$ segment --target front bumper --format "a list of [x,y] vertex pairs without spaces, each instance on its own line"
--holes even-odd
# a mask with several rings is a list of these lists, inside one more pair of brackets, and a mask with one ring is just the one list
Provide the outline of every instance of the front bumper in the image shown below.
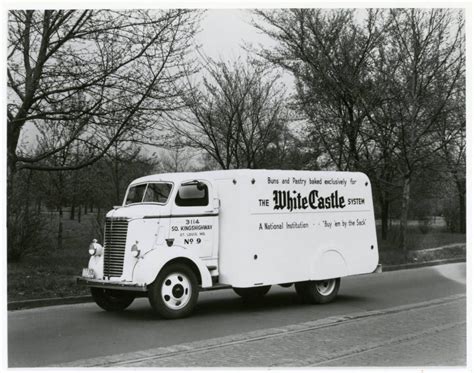
[[76,281],[77,285],[82,285],[90,287],[94,287],[108,289],[123,290],[139,292],[147,292],[148,290],[146,285],[141,285],[128,282],[117,282],[102,280],[93,279],[77,276]]

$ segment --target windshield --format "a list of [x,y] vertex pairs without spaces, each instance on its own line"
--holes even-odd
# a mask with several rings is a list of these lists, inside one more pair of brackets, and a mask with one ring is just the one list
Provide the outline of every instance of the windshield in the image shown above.
[[127,196],[125,200],[125,205],[128,205],[138,203],[157,203],[164,204],[167,202],[172,186],[170,183],[146,183],[144,184],[134,185],[129,188]]

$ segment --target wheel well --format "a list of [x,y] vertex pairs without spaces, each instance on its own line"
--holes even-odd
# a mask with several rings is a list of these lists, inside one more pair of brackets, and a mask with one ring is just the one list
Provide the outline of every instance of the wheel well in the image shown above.
[[199,285],[203,284],[202,283],[202,280],[200,272],[196,264],[191,260],[187,258],[182,257],[178,257],[167,262],[163,268],[169,265],[173,264],[177,264],[177,263],[186,265],[187,266],[191,269],[196,276]]

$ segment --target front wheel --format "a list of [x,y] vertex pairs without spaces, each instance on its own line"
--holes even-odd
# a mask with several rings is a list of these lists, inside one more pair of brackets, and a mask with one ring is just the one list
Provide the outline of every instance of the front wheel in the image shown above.
[[197,302],[198,294],[198,282],[195,274],[189,267],[183,264],[171,264],[163,269],[159,274],[156,279],[149,287],[149,301],[154,310],[161,316],[168,319],[174,319],[188,316],[193,310]]
[[242,300],[249,301],[256,301],[260,299],[270,290],[271,286],[272,285],[268,285],[266,286],[262,286],[247,288],[233,288],[234,292],[244,299]]
[[330,279],[318,281],[307,281],[303,282],[295,283],[295,288],[297,293],[304,302],[312,304],[319,304],[328,303],[332,301],[336,296],[338,292],[340,285],[340,277],[335,279]]
[[98,306],[107,311],[114,312],[121,311],[125,309],[132,303],[135,298],[135,296],[128,293],[124,291],[117,290],[113,290],[98,288],[91,287],[90,289],[92,297]]

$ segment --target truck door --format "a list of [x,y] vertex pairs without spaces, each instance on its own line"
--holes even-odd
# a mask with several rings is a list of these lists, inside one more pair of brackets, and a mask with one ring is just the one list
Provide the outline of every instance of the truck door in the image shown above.
[[172,206],[170,238],[174,239],[174,244],[188,248],[202,258],[217,258],[218,229],[218,201],[215,197],[211,183],[201,180],[193,180],[181,183],[178,187]]

